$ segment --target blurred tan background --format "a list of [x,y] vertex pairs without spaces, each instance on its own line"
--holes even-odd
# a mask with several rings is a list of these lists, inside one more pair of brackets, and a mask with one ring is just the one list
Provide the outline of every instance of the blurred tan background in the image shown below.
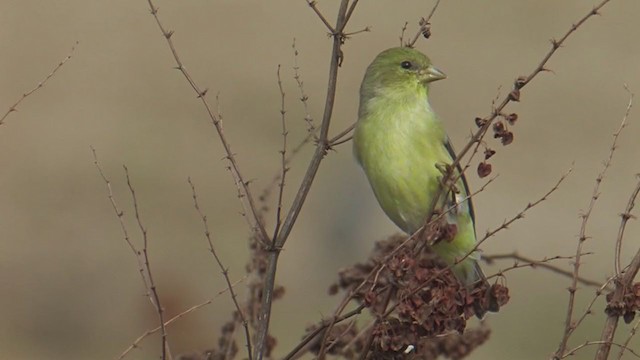
[[[36,85],[69,51],[74,42],[80,42],[72,58],[46,86],[25,101],[0,130],[0,359],[113,359],[146,330],[157,326],[154,313],[144,294],[134,257],[125,243],[107,197],[106,188],[94,166],[89,146],[95,147],[103,168],[113,182],[116,199],[125,212],[130,233],[140,242],[121,165],[128,165],[149,234],[154,274],[170,316],[214,296],[226,286],[208,251],[186,179],[190,175],[198,188],[203,209],[208,214],[218,249],[236,281],[244,275],[247,231],[218,140],[199,102],[177,70],[145,1],[67,1],[4,0],[0,2],[0,109],[3,113],[24,92]],[[548,190],[571,165],[575,170],[556,193],[519,222],[486,243],[485,253],[517,252],[534,258],[574,254],[581,213],[587,206],[594,182],[629,100],[623,84],[640,94],[639,2],[615,0],[577,32],[548,64],[554,72],[542,74],[522,92],[522,102],[508,107],[519,114],[514,143],[506,149],[489,141],[499,151],[492,162],[499,179],[476,199],[478,232],[493,228]],[[299,64],[313,117],[320,121],[324,100],[330,43],[323,25],[303,1],[157,1],[162,21],[175,32],[173,38],[187,68],[212,98],[219,92],[226,133],[256,194],[278,170],[281,142],[276,67],[282,64],[291,145],[307,133],[294,79],[292,41],[296,37]],[[431,102],[445,120],[453,141],[460,148],[474,128],[473,117],[486,115],[496,94],[506,94],[516,76],[529,73],[549,48],[549,38],[560,36],[594,4],[584,0],[444,1],[433,19],[433,38],[418,44],[449,77],[435,85]],[[373,242],[397,231],[379,209],[361,171],[355,166],[348,143],[327,156],[281,260],[278,279],[287,289],[286,297],[274,306],[273,328],[281,355],[299,340],[305,327],[332,313],[338,299],[325,295],[339,268],[366,258]],[[512,302],[489,320],[494,331],[491,340],[474,354],[474,359],[546,359],[556,348],[562,333],[569,280],[542,270],[526,269],[508,274]],[[346,45],[331,133],[336,133],[356,120],[358,87],[366,66],[379,51],[399,44],[400,27],[408,20],[412,36],[419,17],[428,14],[433,1],[361,1],[348,30],[355,31],[370,25],[373,31],[352,37]],[[614,271],[612,251],[621,213],[640,171],[640,110],[633,109],[588,228],[589,239],[584,250],[594,252],[583,260],[583,275],[602,281]],[[209,306],[185,317],[168,329],[174,354],[213,346],[232,305],[225,294]],[[571,345],[600,337],[603,299]],[[310,145],[293,163],[285,198],[289,204],[310,157]],[[627,261],[640,245],[639,223],[629,223],[623,257]],[[129,359],[158,358],[158,337],[150,337]],[[332,21],[339,1],[320,1],[318,6]],[[595,290],[582,288],[576,310],[580,312]],[[486,270],[489,274],[512,264],[506,261]],[[483,184],[474,174],[469,178],[474,189]],[[589,358],[589,349],[574,358]],[[630,328],[621,326],[622,340]],[[569,260],[555,263],[568,268]]]

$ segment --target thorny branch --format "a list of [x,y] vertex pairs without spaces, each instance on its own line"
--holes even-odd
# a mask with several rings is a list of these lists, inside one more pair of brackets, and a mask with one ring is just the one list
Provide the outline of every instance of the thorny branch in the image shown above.
[[[513,267],[522,267],[541,268],[568,277],[573,277],[573,272],[561,268],[561,267],[550,264],[549,261],[564,259],[575,259],[575,255],[569,256],[555,256],[538,260],[532,259],[521,255],[516,252],[511,253],[487,255],[484,253],[481,259],[489,264],[493,264],[497,260],[514,260],[514,264]],[[589,286],[600,287],[604,284],[600,282],[582,277],[578,277],[578,281],[583,284]],[[500,271],[500,274],[507,271],[507,269]],[[487,276],[490,278],[493,276]]]
[[169,346],[167,340],[167,335],[164,318],[164,309],[161,304],[159,294],[153,278],[148,252],[148,236],[147,231],[142,222],[139,211],[137,198],[131,182],[127,166],[123,166],[128,187],[133,201],[135,218],[143,239],[142,255],[144,260],[144,264],[149,282],[149,289],[151,292],[152,298],[152,302],[157,312],[161,330],[162,360],[171,359],[171,355],[169,351]]
[[229,290],[230,296],[235,307],[245,332],[245,337],[248,359],[252,360],[252,353],[251,338],[249,330],[248,322],[246,319],[244,312],[238,302],[237,297],[228,273],[228,268],[224,266],[213,245],[213,242],[211,238],[211,233],[209,229],[207,217],[202,211],[199,205],[195,186],[189,177],[187,182],[190,184],[194,206],[200,217],[203,223],[206,238],[209,246],[209,250],[214,257],[217,264],[221,271],[227,285],[227,289]]
[[282,212],[282,206],[284,191],[286,175],[288,171],[287,162],[287,137],[288,133],[286,125],[286,121],[285,96],[280,75],[280,64],[277,70],[277,81],[279,90],[281,97],[281,106],[280,110],[282,134],[283,141],[282,150],[280,151],[281,157],[281,169],[277,204],[276,211],[276,223],[272,239],[276,239],[281,226],[282,218],[281,214]]
[[625,351],[630,353],[635,357],[640,359],[640,355],[632,349],[627,347],[625,345],[612,342],[596,341],[587,341],[575,347],[575,348],[568,350],[566,354],[559,359],[567,358],[567,357],[575,355],[576,352],[588,346],[592,346],[596,345],[601,346],[605,345],[612,346],[612,345],[618,347],[621,351]]
[[580,261],[581,257],[583,244],[588,238],[586,231],[587,225],[591,214],[600,195],[600,187],[604,179],[607,172],[611,165],[614,154],[617,148],[617,141],[622,130],[626,125],[628,110],[623,118],[620,126],[614,135],[608,156],[601,171],[597,176],[588,207],[586,212],[581,215],[582,220],[578,237],[578,242],[576,248],[576,256],[574,262],[573,275],[571,284],[568,289],[569,293],[569,299],[567,308],[567,312],[565,320],[565,328],[563,333],[563,337],[559,346],[554,355],[556,358],[560,358],[565,352],[569,338],[575,329],[575,324],[573,320],[573,316],[576,293],[580,267],[581,263]]
[[514,216],[508,220],[504,220],[501,225],[491,230],[488,230],[482,238],[478,239],[473,248],[464,256],[456,260],[454,265],[463,261],[474,253],[485,241],[494,236],[499,232],[508,228],[512,224],[517,221],[524,218],[525,215],[528,211],[547,199],[553,193],[557,190],[561,184],[569,175],[573,170],[571,167],[567,172],[563,174],[551,189],[547,191],[544,195],[533,202],[528,203],[523,209]]
[[57,72],[67,61],[71,59],[76,47],[80,43],[77,41],[72,47],[69,53],[62,61],[58,63],[52,71],[42,80],[33,88],[25,93],[12,105],[9,108],[6,112],[0,119],[0,125],[3,125],[6,119],[10,113],[17,111],[17,108],[21,102],[41,88],[47,83],[50,78],[54,76]]
[[426,18],[422,18],[419,22],[419,27],[418,31],[414,36],[412,40],[408,42],[405,46],[412,48],[414,47],[421,34],[426,38],[430,38],[430,21],[433,16],[439,5],[441,0],[436,0],[436,1],[429,14]]
[[[615,272],[616,276],[620,276],[622,272],[620,261],[622,242],[624,235],[624,231],[626,223],[629,219],[629,216],[623,216],[629,212],[622,215],[621,217],[622,221],[616,241],[615,249],[614,264]],[[619,128],[614,135],[614,138],[610,155],[610,159],[614,150],[616,146],[617,140],[622,130],[626,127],[627,123],[627,119],[633,104],[633,100],[634,94],[630,92],[630,91],[625,84],[625,88],[629,95],[629,101],[622,121]],[[628,205],[632,205],[631,203]]]
[[[129,178],[128,169],[124,167],[128,187],[132,196],[135,213],[135,218],[143,236],[143,250],[140,252],[132,242],[124,222],[124,212],[120,210],[115,200],[112,189],[110,180],[107,178],[98,161],[95,149],[91,147],[94,163],[107,188],[109,201],[118,219],[125,241],[132,251],[138,263],[138,270],[141,276],[147,296],[158,314],[160,323],[159,329],[162,330],[162,360],[170,358],[168,351],[167,335],[164,323],[164,311],[161,305],[158,293],[152,277],[148,253],[148,240],[146,230],[142,224],[138,209],[137,199]],[[123,357],[129,351],[125,351],[121,357]]]
[[147,0],[152,14],[171,51],[176,64],[176,68],[180,71],[195,92],[205,108],[211,122],[214,126],[225,152],[226,158],[230,164],[229,168],[234,180],[238,187],[241,194],[241,202],[251,215],[252,230],[257,231],[261,238],[261,242],[268,243],[269,237],[260,216],[251,192],[249,186],[249,182],[245,180],[241,172],[237,161],[226,138],[220,118],[215,114],[206,98],[207,89],[202,90],[188,72],[182,62],[172,40],[173,31],[167,31],[159,18],[158,13],[158,9],[154,4],[152,0]]
[[[622,273],[616,275],[614,279],[615,290],[607,296],[608,303],[605,312],[607,316],[601,337],[601,343],[596,354],[595,360],[603,360],[607,359],[612,345],[620,316],[625,316],[626,321],[627,311],[632,313],[638,309],[625,309],[624,296],[633,291],[636,286],[640,290],[640,283],[633,285],[633,281],[640,270],[640,247],[630,262],[630,263]],[[629,200],[622,217],[632,217],[631,212],[635,206],[635,202],[640,192],[640,174],[639,179],[629,198]],[[633,296],[640,297],[638,289],[636,294],[630,294]],[[620,227],[626,227],[626,221],[621,223]],[[632,350],[627,348],[627,352]],[[625,232],[621,229],[620,233]]]
[[[293,76],[299,90],[300,96],[299,100],[302,102],[305,114],[304,119],[307,125],[307,135],[295,146],[289,151],[284,161],[284,166],[287,168],[295,156],[310,142],[315,139],[317,141],[316,133],[318,132],[309,110],[309,98],[304,89],[304,84],[300,72],[300,68],[298,64],[298,56],[299,52],[294,38],[292,46],[294,53],[294,64],[293,68],[294,72]],[[282,176],[282,172],[280,169],[272,178],[269,184],[263,189],[258,198],[264,205],[261,209],[261,211],[267,211],[268,209],[266,202],[272,191],[281,181]]]

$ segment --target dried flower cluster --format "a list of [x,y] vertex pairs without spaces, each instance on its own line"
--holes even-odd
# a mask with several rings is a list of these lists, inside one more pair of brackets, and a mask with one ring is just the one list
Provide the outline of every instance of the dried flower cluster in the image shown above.
[[[484,314],[487,310],[496,311],[498,306],[506,304],[509,300],[508,289],[500,284],[479,283],[470,289],[462,285],[448,268],[428,247],[422,246],[416,240],[399,247],[407,238],[402,235],[396,235],[376,244],[374,251],[366,263],[356,265],[340,271],[338,283],[331,286],[330,293],[335,294],[340,289],[354,292],[354,299],[368,308],[377,319],[372,329],[368,359],[386,359],[425,358],[417,354],[442,354],[454,358],[462,358],[477,346],[483,343],[489,335],[488,329],[466,333],[467,320],[477,314]],[[362,340],[355,336],[358,332],[353,323],[349,331],[333,329],[329,338],[333,338],[332,352],[346,357],[362,350],[365,345]],[[352,344],[346,352],[341,352],[341,344]],[[344,338],[338,341],[334,338],[340,333]]]
[[614,292],[607,294],[607,305],[605,309],[606,314],[610,316],[622,316],[626,324],[631,323],[635,317],[636,313],[640,313],[640,282],[636,283],[627,290],[622,297],[622,301],[617,302],[613,300],[614,296]]

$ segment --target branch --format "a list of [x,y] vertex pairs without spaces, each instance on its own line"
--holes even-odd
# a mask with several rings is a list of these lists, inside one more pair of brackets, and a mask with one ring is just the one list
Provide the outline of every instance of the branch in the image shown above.
[[[439,5],[441,0],[437,0],[432,8],[432,9],[427,18],[422,18],[419,22],[419,29],[411,41],[404,45],[411,48],[414,47],[421,34],[426,38],[430,38],[430,21],[433,16]],[[401,43],[402,41],[402,35],[401,37]],[[404,34],[404,29],[403,32]]]
[[56,66],[51,72],[32,89],[23,94],[13,105],[11,105],[4,115],[0,119],[0,126],[4,124],[5,120],[10,113],[17,111],[17,107],[21,102],[41,88],[47,83],[50,78],[54,76],[57,72],[72,56],[74,52],[76,47],[79,43],[77,40],[66,57],[60,62]]
[[[124,222],[124,212],[119,209],[112,191],[111,183],[104,173],[98,161],[95,149],[91,147],[95,165],[107,188],[109,200],[117,217],[125,240],[136,258],[138,265],[138,271],[141,276],[147,296],[153,306],[158,314],[160,323],[159,327],[162,331],[162,360],[172,357],[168,351],[167,334],[164,325],[164,314],[156,287],[152,277],[151,269],[147,251],[148,240],[146,230],[143,225],[139,214],[137,201],[134,190],[129,179],[128,168],[124,167],[127,183],[132,196],[136,220],[143,236],[143,250],[139,251],[131,240]],[[126,355],[126,351],[122,356]]]
[[[515,252],[512,253],[488,255],[484,255],[480,258],[488,264],[492,264],[496,260],[503,260],[508,259],[517,261],[514,266],[523,267],[542,268],[567,277],[572,277],[573,273],[572,272],[551,264],[549,262],[554,260],[565,259],[574,259],[576,256],[554,256],[550,258],[545,258],[540,260],[536,260],[520,255]],[[583,284],[589,286],[600,287],[604,284],[600,282],[581,277],[579,277],[578,281]],[[507,270],[502,270],[498,275],[506,271]],[[520,264],[517,262],[523,262],[526,264]],[[488,276],[490,279],[492,276]]]
[[253,231],[257,231],[261,238],[261,242],[267,243],[269,238],[264,225],[260,217],[251,192],[249,188],[249,182],[244,180],[234,154],[231,149],[230,145],[226,138],[222,125],[221,120],[214,112],[205,97],[207,90],[201,90],[184,66],[180,58],[171,38],[174,32],[166,30],[158,16],[158,8],[153,4],[152,0],[147,0],[152,14],[171,51],[176,64],[176,69],[178,69],[195,92],[205,108],[211,122],[214,126],[225,152],[225,157],[229,162],[229,168],[235,182],[241,193],[241,202],[244,208],[248,208],[251,215],[251,220],[253,224]]
[[[615,291],[607,297],[608,303],[605,311],[607,317],[601,337],[601,343],[596,354],[595,360],[604,360],[608,358],[609,353],[615,334],[620,316],[630,312],[636,311],[638,309],[626,309],[624,298],[633,288],[632,282],[640,269],[640,247],[632,259],[628,267],[620,274],[614,278],[615,287]],[[625,212],[622,216],[630,216],[631,211],[640,192],[640,179],[631,194]],[[627,226],[625,220],[621,225],[621,227]],[[634,293],[630,295],[637,296]],[[624,232],[623,228],[620,233]]]
[[[310,162],[309,166],[281,228],[269,251],[265,280],[262,296],[262,302],[259,314],[260,327],[258,331],[255,352],[255,360],[262,360],[265,351],[272,304],[278,258],[281,250],[288,238],[305,201],[322,160],[327,153],[328,145],[328,135],[335,99],[338,69],[343,58],[342,47],[345,39],[344,32],[348,19],[347,15],[349,0],[342,0],[338,12],[335,29],[332,33],[333,41],[332,53],[330,60],[329,79],[323,117],[315,152]],[[310,5],[326,25],[326,21],[315,6],[315,2],[307,0]],[[352,13],[355,1],[350,9]]]
[[586,341],[586,342],[570,350],[563,356],[559,359],[563,359],[574,355],[579,350],[588,346],[598,345],[601,346],[606,345],[610,347],[613,346],[619,347],[623,351],[627,351],[633,355],[637,358],[640,358],[640,354],[636,353],[633,349],[629,348],[624,345],[612,342],[606,343],[602,341]]
[[300,97],[299,99],[302,103],[304,108],[305,114],[304,120],[307,124],[307,129],[309,133],[315,133],[316,129],[311,115],[309,110],[309,106],[308,102],[309,98],[304,89],[304,83],[299,72],[300,68],[298,64],[298,56],[299,52],[296,45],[295,38],[292,44],[292,48],[294,52],[294,64],[293,68],[294,72],[294,78],[297,84],[300,93]]
[[[621,225],[619,228],[619,232],[616,241],[615,249],[614,264],[616,276],[620,276],[622,271],[620,264],[620,260],[622,244],[622,240],[624,236],[624,231],[626,224],[630,217],[629,210],[627,212],[621,215]],[[617,140],[621,132],[627,124],[627,119],[631,109],[633,102],[634,94],[630,92],[630,91],[625,84],[625,89],[629,94],[629,101],[622,121],[618,130],[614,135],[614,140],[612,146],[611,153],[613,152],[616,146]],[[633,208],[632,198],[629,203],[627,210],[629,207]]]
[[167,333],[164,323],[164,310],[161,304],[159,294],[153,278],[148,252],[148,238],[147,231],[142,222],[139,211],[135,191],[132,185],[127,167],[123,166],[125,173],[127,185],[130,191],[134,207],[135,218],[143,238],[143,247],[142,252],[149,282],[149,289],[152,295],[152,303],[156,309],[158,316],[161,330],[162,360],[171,359],[171,355],[168,351]]
[[281,156],[281,169],[277,204],[276,213],[276,223],[272,239],[276,239],[281,225],[282,218],[281,216],[285,182],[286,174],[288,172],[286,152],[287,152],[287,136],[288,132],[286,127],[285,92],[284,92],[280,75],[280,65],[278,65],[277,74],[277,81],[279,90],[281,97],[281,107],[280,111],[283,142],[282,149],[280,152]]
[[560,358],[565,352],[569,338],[575,329],[575,325],[573,322],[573,313],[580,267],[580,262],[583,244],[588,238],[586,231],[587,224],[594,207],[600,195],[600,187],[604,179],[607,172],[611,165],[614,154],[617,148],[617,142],[620,134],[626,123],[627,116],[625,115],[617,132],[614,134],[612,144],[610,148],[609,154],[603,165],[601,172],[597,176],[587,211],[581,215],[582,219],[576,249],[576,255],[574,263],[573,276],[571,284],[568,289],[569,293],[569,299],[567,308],[567,312],[565,320],[565,327],[562,340],[558,348],[554,354],[555,358]]
[[[120,210],[115,200],[112,189],[110,180],[106,176],[101,167],[98,161],[96,150],[92,147],[90,147],[94,160],[94,165],[97,169],[107,188],[109,201],[118,219],[123,236],[125,241],[136,258],[138,267],[138,271],[141,276],[144,287],[147,292],[149,288],[148,282],[145,273],[143,262],[140,256],[140,252],[132,242],[124,222],[124,212]],[[150,300],[152,302],[149,294],[147,294]]]
[[211,238],[211,233],[209,229],[207,217],[202,211],[199,205],[195,186],[189,177],[187,182],[190,184],[192,191],[192,197],[194,202],[194,206],[200,217],[203,223],[206,238],[209,246],[209,250],[213,255],[218,266],[219,267],[227,285],[232,301],[235,307],[245,332],[245,337],[248,359],[252,360],[252,355],[251,338],[247,320],[238,302],[236,294],[228,274],[228,268],[224,266],[213,245],[213,242]]
[[[551,194],[558,190],[561,184],[573,170],[571,167],[567,172],[563,174],[550,190],[547,191],[544,195],[533,202],[528,203],[522,210],[508,220],[504,220],[502,224],[495,228],[487,231],[483,237],[479,239],[471,250],[467,252],[467,254],[456,261],[452,266],[461,262],[476,252],[484,242],[495,235],[499,232],[508,228],[512,224],[517,221],[524,218],[525,214],[530,210],[544,201],[546,201]],[[431,220],[430,224],[434,222]]]

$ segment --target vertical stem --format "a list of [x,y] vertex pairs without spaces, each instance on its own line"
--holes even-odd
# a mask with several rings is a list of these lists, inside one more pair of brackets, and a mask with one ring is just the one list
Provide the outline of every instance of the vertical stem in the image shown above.
[[344,30],[347,20],[348,0],[342,0],[339,8],[335,31],[333,35],[333,44],[324,113],[319,136],[315,152],[311,160],[304,178],[276,239],[274,239],[271,247],[267,249],[269,251],[267,269],[265,276],[261,305],[258,317],[259,328],[257,334],[254,360],[262,360],[265,354],[275,283],[277,264],[280,252],[290,234],[305,201],[322,160],[327,153],[329,127],[334,105],[338,71],[342,58],[342,52],[341,47],[344,41]]

